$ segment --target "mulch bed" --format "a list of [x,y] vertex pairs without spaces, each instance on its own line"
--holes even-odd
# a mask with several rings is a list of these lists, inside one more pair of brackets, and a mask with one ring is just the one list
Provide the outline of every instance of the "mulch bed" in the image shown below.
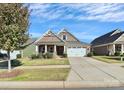
[[23,70],[12,70],[11,72],[5,71],[0,73],[0,78],[8,78],[15,77],[23,73]]

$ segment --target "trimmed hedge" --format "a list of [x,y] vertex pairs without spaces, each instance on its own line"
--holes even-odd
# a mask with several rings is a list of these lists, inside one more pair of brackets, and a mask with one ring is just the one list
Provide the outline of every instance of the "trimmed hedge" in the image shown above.
[[33,54],[28,58],[34,59],[47,58],[53,58],[53,53],[46,52],[48,53],[39,53],[38,55],[34,54]]
[[17,54],[17,56],[16,54],[17,58],[21,58],[21,54]]
[[91,52],[87,54],[87,57],[92,57],[94,55],[93,52]]
[[67,54],[65,52],[63,55],[64,58],[67,58]]
[[116,56],[120,56],[121,54],[121,52],[120,51],[116,51],[114,55]]

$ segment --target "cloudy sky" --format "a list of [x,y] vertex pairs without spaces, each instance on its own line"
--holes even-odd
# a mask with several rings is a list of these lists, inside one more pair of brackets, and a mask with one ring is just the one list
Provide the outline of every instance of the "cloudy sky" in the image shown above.
[[65,28],[74,35],[80,40],[86,42],[90,42],[95,38],[106,33],[118,28],[124,30],[124,4],[66,4],[62,3],[64,4],[30,4],[29,10],[30,9],[32,10],[30,18],[31,25],[29,31],[31,35],[32,33],[32,37],[39,37],[45,32],[49,29],[56,33],[60,31],[63,28]]

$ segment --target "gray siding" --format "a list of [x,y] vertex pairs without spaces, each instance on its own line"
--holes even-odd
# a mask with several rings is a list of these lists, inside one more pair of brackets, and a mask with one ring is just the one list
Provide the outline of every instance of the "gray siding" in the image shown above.
[[108,53],[108,51],[107,46],[102,46],[100,47],[95,47],[93,48],[93,52],[98,55],[107,55]]

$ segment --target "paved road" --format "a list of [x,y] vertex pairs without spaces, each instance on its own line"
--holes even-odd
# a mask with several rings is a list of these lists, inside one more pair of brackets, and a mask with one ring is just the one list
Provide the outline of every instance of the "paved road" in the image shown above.
[[118,84],[119,83],[124,84],[124,68],[120,67],[119,65],[111,64],[110,64],[103,62],[87,57],[83,57],[81,58],[69,58],[69,59],[71,66],[72,70],[71,71],[68,78],[67,77],[67,81],[87,81],[97,83],[97,82],[101,82],[105,83],[105,82]]

